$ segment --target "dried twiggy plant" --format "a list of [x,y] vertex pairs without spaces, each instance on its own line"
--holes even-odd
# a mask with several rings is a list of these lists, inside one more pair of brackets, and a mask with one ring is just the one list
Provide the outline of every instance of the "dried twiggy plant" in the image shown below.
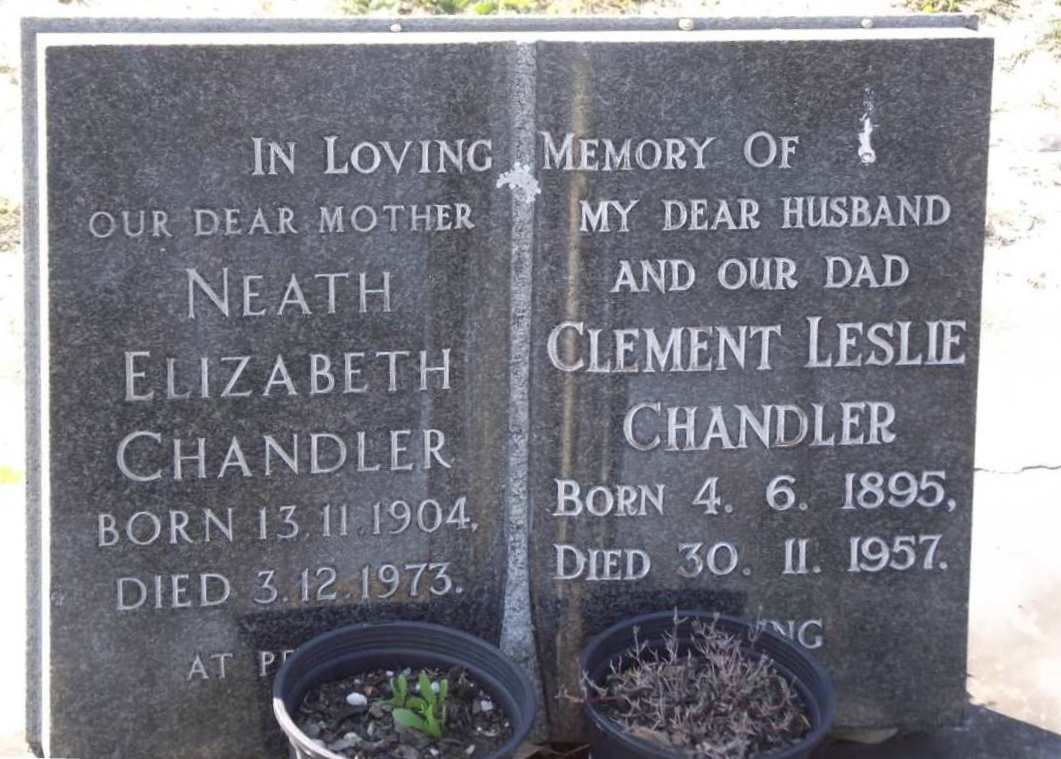
[[755,655],[741,638],[717,628],[716,621],[709,623],[680,619],[676,612],[672,629],[652,645],[641,639],[635,627],[633,647],[611,662],[609,673],[599,685],[584,677],[582,699],[593,701],[602,713],[634,736],[659,743],[679,753],[699,759],[746,759],[795,743],[812,728],[798,693],[773,666],[767,655]]

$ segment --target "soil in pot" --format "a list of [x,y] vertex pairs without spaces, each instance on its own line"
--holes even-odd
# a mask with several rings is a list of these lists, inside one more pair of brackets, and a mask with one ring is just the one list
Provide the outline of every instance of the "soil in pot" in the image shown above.
[[[408,669],[398,671],[374,670],[319,685],[306,693],[295,717],[296,724],[308,737],[336,754],[354,759],[466,759],[486,756],[504,744],[513,733],[509,718],[491,696],[459,668],[443,671],[430,668]],[[443,699],[445,720],[441,725],[441,736],[431,735],[420,718],[421,728],[407,726],[409,721],[417,721],[400,711],[404,702],[405,711],[422,717],[421,681],[429,686],[435,699]]]
[[610,670],[602,683],[587,683],[588,694],[598,711],[635,737],[659,745],[664,751],[701,759],[749,759],[795,745],[812,730],[811,717],[797,690],[773,665],[770,658],[747,649],[747,639],[723,631],[709,622],[692,621],[692,633],[679,640],[677,618],[673,632],[667,633],[661,647],[638,640],[635,627],[635,646],[611,662]]

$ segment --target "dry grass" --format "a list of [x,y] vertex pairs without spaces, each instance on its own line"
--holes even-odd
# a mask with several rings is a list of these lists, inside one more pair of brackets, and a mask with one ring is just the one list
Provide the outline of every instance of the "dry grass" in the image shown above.
[[905,5],[907,9],[914,12],[927,13],[958,13],[964,11],[959,0],[905,0]]
[[585,679],[583,696],[574,700],[589,700],[603,713],[631,735],[659,744],[695,759],[744,759],[794,744],[810,731],[811,725],[799,695],[765,655],[752,655],[742,637],[718,629],[715,623],[679,619],[676,614],[672,630],[665,635],[661,646],[641,640],[635,627],[633,648],[611,662],[610,671],[602,684]]
[[21,218],[20,207],[6,198],[0,197],[0,253],[14,250],[20,242],[21,228]]

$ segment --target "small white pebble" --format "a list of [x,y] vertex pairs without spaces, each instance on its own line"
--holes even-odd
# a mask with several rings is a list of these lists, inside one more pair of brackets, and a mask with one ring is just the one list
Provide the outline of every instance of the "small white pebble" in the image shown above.
[[481,711],[484,713],[492,712],[496,706],[488,699],[482,699],[480,706]]
[[467,747],[464,752],[467,756],[471,756],[475,752],[476,748],[477,747],[473,744]]
[[352,692],[347,695],[345,700],[350,706],[354,707],[367,706],[368,700],[366,696],[358,692]]
[[355,733],[347,733],[344,737],[339,740],[334,742],[327,747],[334,752],[343,751],[354,748],[362,742],[360,737]]

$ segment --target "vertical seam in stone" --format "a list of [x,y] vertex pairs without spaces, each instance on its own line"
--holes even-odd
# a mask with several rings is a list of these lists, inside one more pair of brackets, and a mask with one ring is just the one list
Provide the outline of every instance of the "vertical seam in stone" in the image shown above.
[[[510,319],[509,421],[505,532],[507,551],[507,567],[502,615],[501,648],[525,669],[541,693],[531,606],[529,569],[530,563],[528,474],[530,325],[534,220],[534,200],[525,198],[521,192],[512,192]],[[536,43],[515,43],[509,85],[509,107],[513,162],[535,167],[534,142],[536,67]]]

